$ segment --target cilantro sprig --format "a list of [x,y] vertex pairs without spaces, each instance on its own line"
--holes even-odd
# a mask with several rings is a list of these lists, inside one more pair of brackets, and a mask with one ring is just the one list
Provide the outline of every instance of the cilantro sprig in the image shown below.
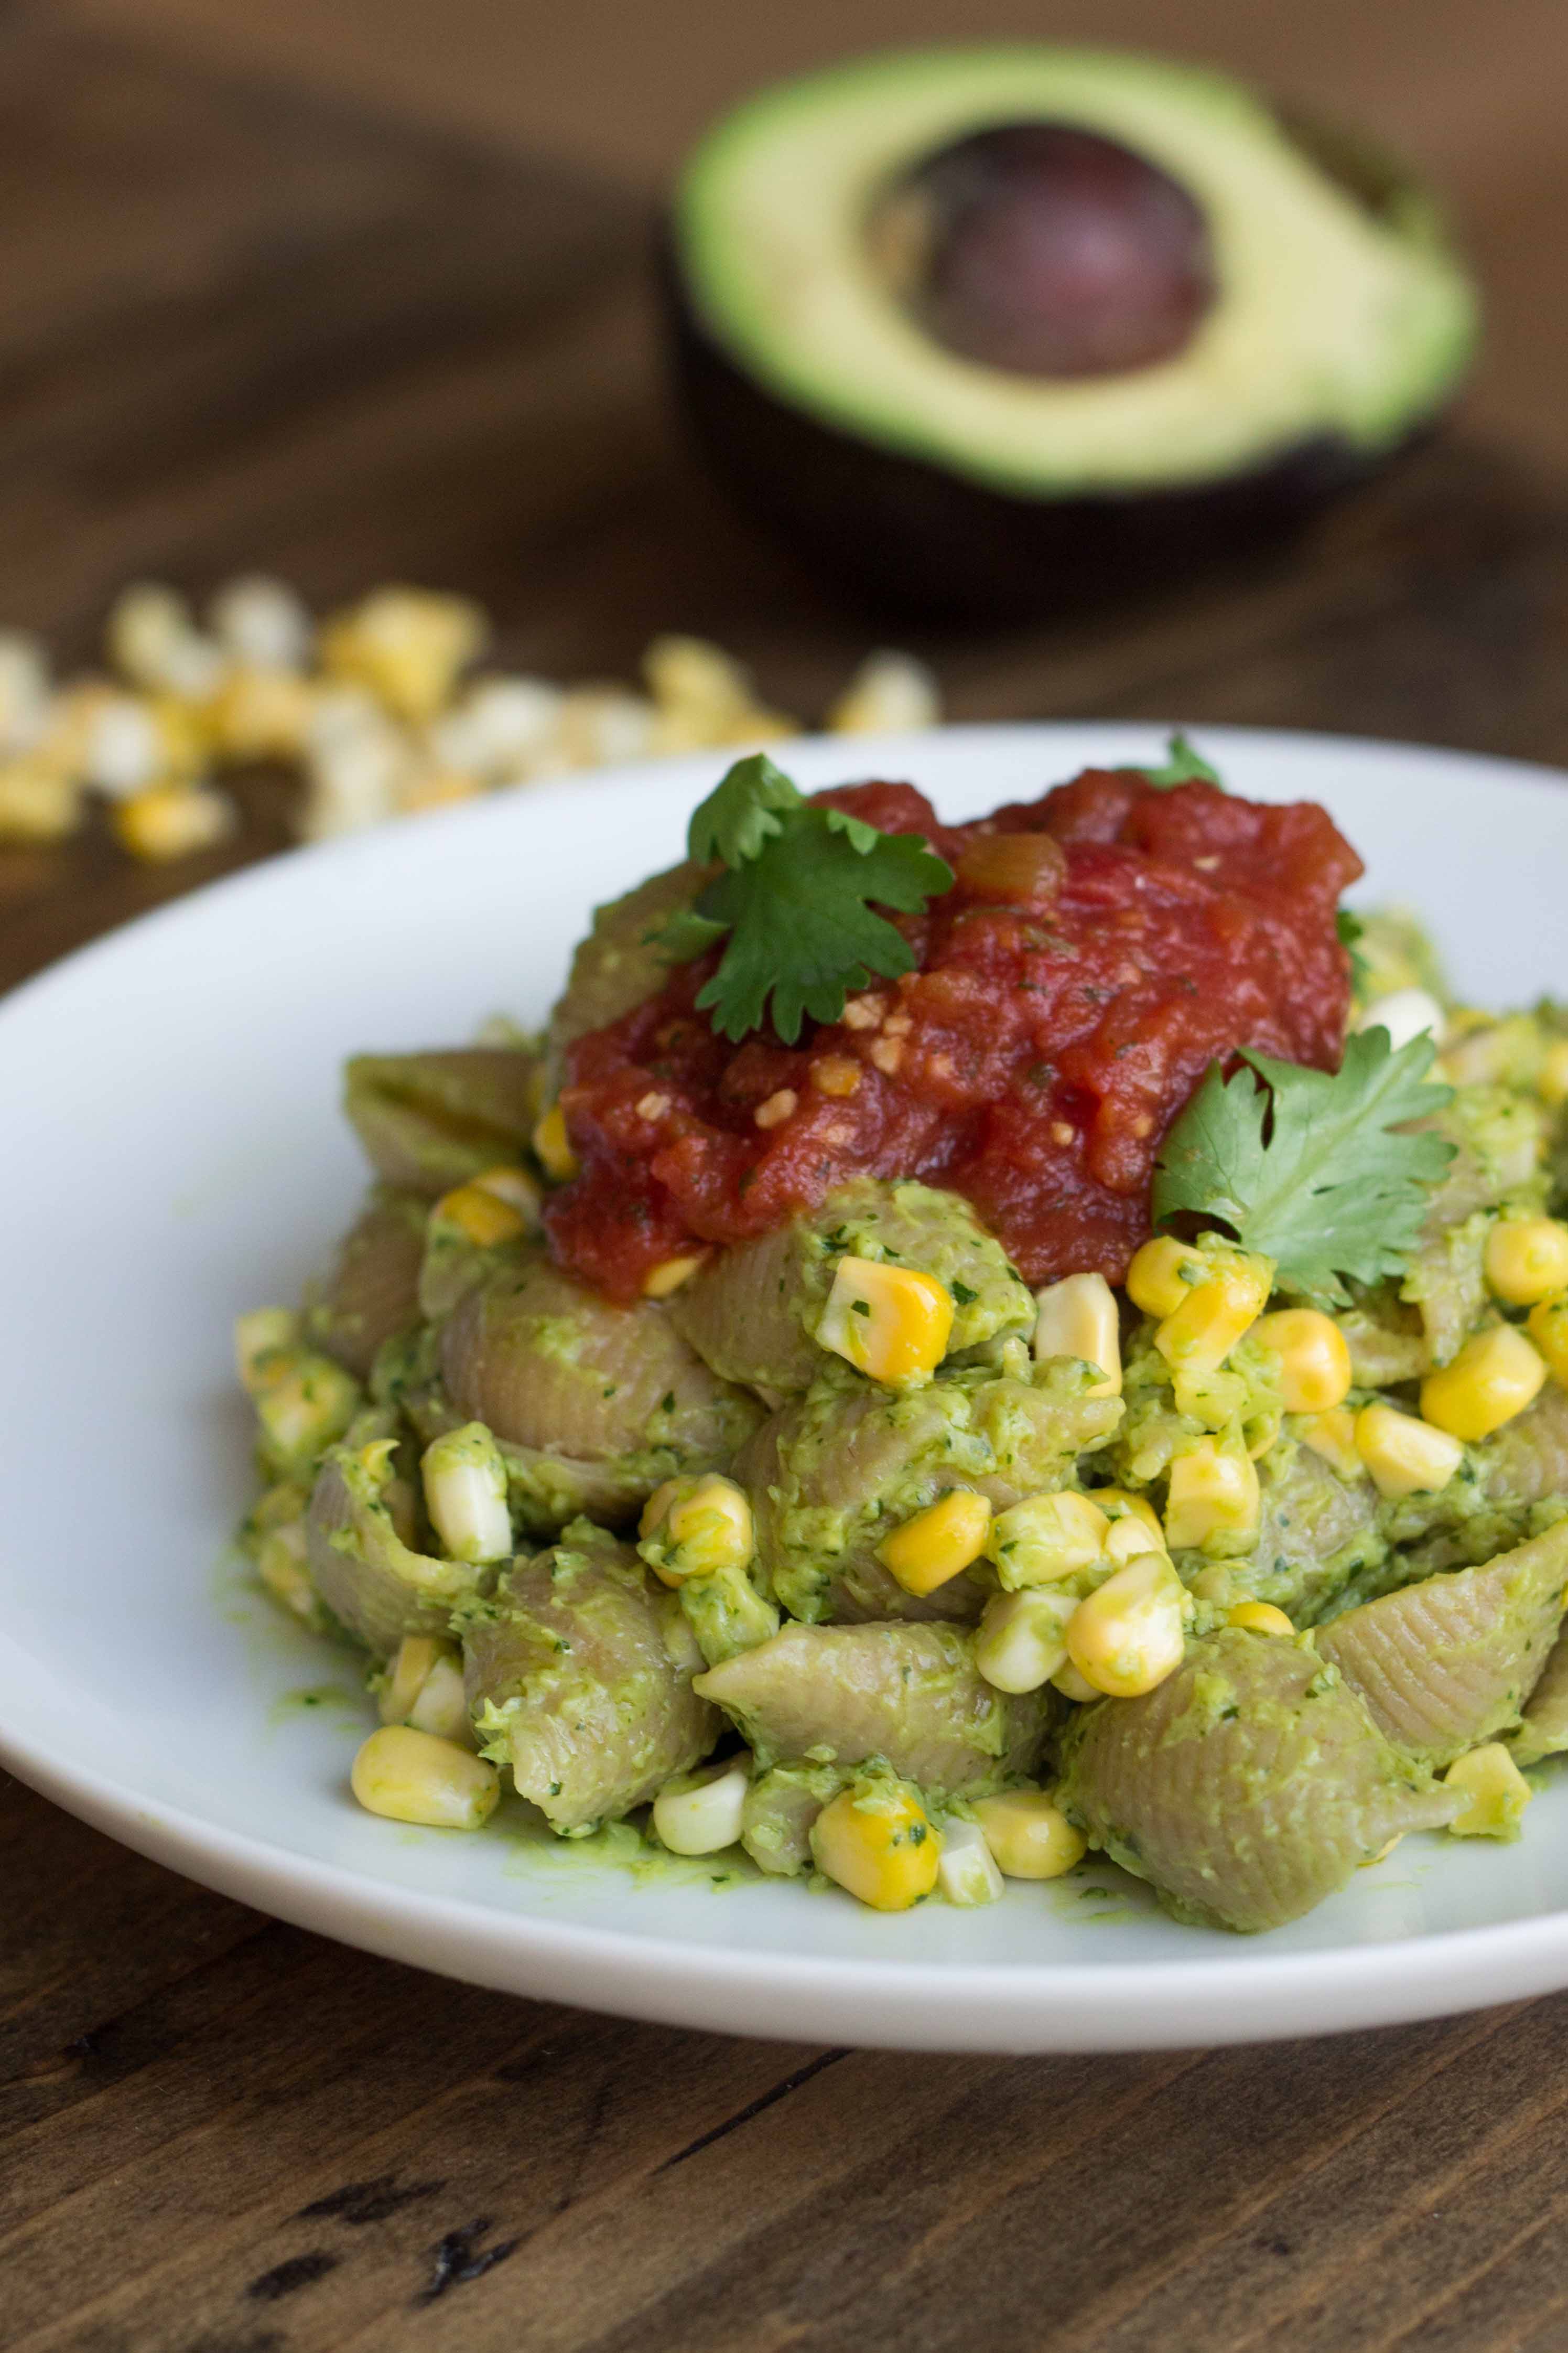
[[1162,765],[1142,766],[1134,769],[1149,785],[1160,789],[1169,789],[1184,783],[1202,781],[1224,789],[1222,778],[1210,763],[1202,756],[1183,732],[1177,730],[1167,740],[1167,761]]
[[793,1045],[805,1018],[829,1023],[841,1018],[847,995],[867,987],[873,974],[892,979],[914,968],[914,955],[900,932],[876,908],[915,913],[953,884],[952,871],[917,834],[888,834],[843,811],[811,803],[764,753],[738,761],[692,816],[687,841],[691,859],[724,868],[700,893],[693,908],[677,914],[656,936],[668,960],[686,963],[726,941],[721,961],[695,1000],[722,1035],[737,1042],[769,1020],[780,1039]]
[[1375,1027],[1350,1036],[1340,1071],[1331,1074],[1249,1052],[1229,1082],[1214,1064],[1166,1139],[1155,1173],[1152,1205],[1156,1224],[1184,1215],[1227,1229],[1243,1246],[1276,1259],[1278,1287],[1321,1305],[1345,1304],[1347,1280],[1369,1284],[1401,1273],[1418,1240],[1431,1191],[1453,1156],[1454,1145],[1429,1129],[1416,1127],[1452,1099],[1452,1089],[1427,1081],[1436,1047],[1426,1035],[1394,1051],[1386,1029]]

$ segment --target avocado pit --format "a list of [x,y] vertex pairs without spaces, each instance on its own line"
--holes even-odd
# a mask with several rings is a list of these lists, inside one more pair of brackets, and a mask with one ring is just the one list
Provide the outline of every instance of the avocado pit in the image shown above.
[[1184,350],[1215,299],[1215,277],[1206,219],[1188,192],[1157,166],[1111,139],[1064,123],[1022,121],[977,132],[928,156],[881,196],[870,214],[865,237],[873,265],[905,308],[943,348],[981,365],[1030,377],[1079,378],[1131,372],[1173,358]]

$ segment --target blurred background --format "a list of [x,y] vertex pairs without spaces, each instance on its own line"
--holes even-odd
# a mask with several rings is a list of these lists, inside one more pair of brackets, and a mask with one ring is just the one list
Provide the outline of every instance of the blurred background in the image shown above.
[[[566,10],[521,0],[279,0],[249,12],[203,0],[0,0],[0,631],[33,632],[59,686],[105,672],[104,622],[129,581],[168,582],[199,620],[234,575],[274,575],[322,616],[397,581],[450,593],[483,609],[489,670],[638,701],[574,706],[537,772],[691,742],[651,723],[646,650],[668,632],[714,641],[744,668],[742,714],[820,725],[867,655],[890,644],[921,665],[932,710],[955,720],[1105,715],[1309,727],[1433,740],[1541,758],[1568,754],[1568,10],[1555,0],[1322,0],[1311,10],[1239,0],[995,0],[982,16],[948,0],[800,0],[785,10],[585,0]],[[1389,146],[1435,190],[1480,282],[1485,333],[1459,405],[1415,454],[1310,523],[1205,570],[1176,548],[1108,607],[1069,592],[1049,613],[957,627],[935,612],[882,613],[855,599],[824,565],[758,531],[716,486],[676,420],[651,262],[661,204],[690,144],[728,106],[778,77],[891,46],[1002,38],[1092,43],[1213,64]],[[58,706],[75,769],[15,778],[22,816],[8,824],[0,773],[0,987],[112,922],[300,837],[309,753],[270,765],[179,746],[163,765],[79,758],[83,715],[110,727],[91,698]],[[363,805],[426,806],[447,790],[398,741]],[[171,781],[213,785],[208,801],[154,807],[136,844],[126,795]],[[206,729],[205,687],[188,694],[175,732]],[[145,701],[160,683],[110,662]]]
[[1003,0],[978,9],[956,0],[795,0],[784,9],[711,5],[711,0],[577,0],[566,10],[527,0],[270,0],[265,10],[237,11],[216,0],[79,0],[80,21],[156,36],[205,57],[273,69],[321,89],[370,99],[416,120],[468,131],[521,153],[580,164],[630,192],[657,194],[705,122],[756,84],[878,47],[1004,37],[1132,47],[1226,68],[1326,114],[1367,126],[1418,164],[1451,202],[1489,293],[1489,344],[1471,395],[1470,416],[1547,458],[1568,462],[1568,407],[1561,390],[1568,358],[1568,134],[1561,96],[1568,79],[1568,11],[1554,0],[1326,0],[1307,9],[1271,0]]

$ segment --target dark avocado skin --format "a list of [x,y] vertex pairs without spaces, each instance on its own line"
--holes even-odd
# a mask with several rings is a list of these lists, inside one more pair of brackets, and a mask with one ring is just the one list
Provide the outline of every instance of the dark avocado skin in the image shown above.
[[1118,595],[1155,592],[1167,582],[1187,582],[1194,569],[1291,536],[1329,502],[1378,473],[1428,436],[1434,419],[1424,417],[1397,448],[1371,458],[1331,434],[1302,441],[1258,470],[1169,491],[1058,501],[1009,497],[942,468],[876,447],[773,396],[744,372],[704,329],[688,298],[673,239],[661,237],[658,262],[669,361],[679,409],[707,466],[738,506],[811,566],[878,612],[966,625],[1023,619]]

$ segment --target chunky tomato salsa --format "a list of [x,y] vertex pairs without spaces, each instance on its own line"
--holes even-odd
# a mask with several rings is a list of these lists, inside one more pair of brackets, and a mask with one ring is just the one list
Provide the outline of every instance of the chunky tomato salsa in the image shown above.
[[966,1195],[1032,1284],[1088,1270],[1119,1282],[1149,1228],[1150,1179],[1161,1142],[1208,1065],[1245,1047],[1331,1071],[1343,1052],[1350,967],[1335,925],[1338,901],[1362,864],[1321,807],[1257,805],[1199,781],[1157,789],[1134,772],[1089,771],[1040,798],[964,826],[942,826],[925,797],[910,786],[871,782],[818,796],[886,830],[921,833],[955,870],[954,888],[899,924],[917,960],[914,972],[849,998],[840,1022],[810,1029],[793,1049],[766,1030],[732,1046],[693,1008],[718,955],[675,969],[657,997],[573,1046],[562,1103],[580,1172],[549,1204],[551,1242],[562,1264],[613,1299],[636,1298],[656,1267],[707,1243],[731,1243],[769,1230],[851,1176],[918,1177]]

